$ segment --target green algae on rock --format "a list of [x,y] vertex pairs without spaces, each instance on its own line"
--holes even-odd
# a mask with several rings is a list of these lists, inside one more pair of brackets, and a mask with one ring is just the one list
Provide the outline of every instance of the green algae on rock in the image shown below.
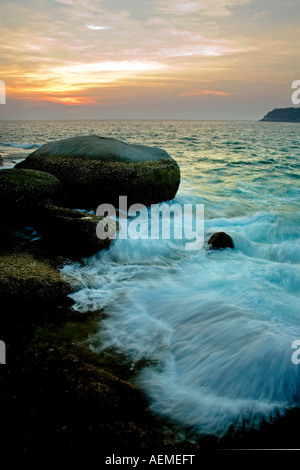
[[50,174],[40,171],[21,169],[5,169],[0,171],[0,208],[5,221],[10,221],[17,225],[24,219],[28,222],[35,217],[35,210],[43,204],[61,204],[65,199],[62,186],[57,178]]
[[3,254],[0,257],[0,302],[2,307],[7,307],[11,310],[15,306],[27,307],[30,306],[33,308],[38,305],[52,304],[60,301],[74,290],[72,286],[66,280],[62,278],[58,270],[57,270],[44,260],[40,260],[31,254],[24,252],[15,252],[17,253]]
[[[9,433],[7,443],[11,451],[27,456],[42,457],[46,455],[54,455],[59,458],[68,457],[68,463],[72,457],[91,457],[100,461],[106,455],[117,451],[122,455],[130,449],[138,455],[145,453],[194,453],[198,446],[186,441],[172,442],[175,432],[170,423],[154,416],[148,408],[149,406],[142,392],[135,386],[70,354],[52,349],[42,352],[34,350],[26,356],[27,365],[18,375],[13,367],[12,374],[15,384],[11,379],[11,389],[6,391],[5,409],[3,409],[4,399],[1,400],[2,412],[10,425],[6,427]],[[12,414],[15,419],[12,427],[11,422]],[[14,394],[14,401],[10,398]],[[15,407],[18,412],[13,413]]]
[[23,162],[19,163],[16,167],[45,171],[54,175],[60,180],[68,197],[68,202],[71,207],[96,209],[100,203],[111,203],[117,206],[120,196],[124,195],[128,197],[128,204],[139,203],[147,205],[173,199],[178,189],[180,181],[180,170],[176,161],[163,149],[141,145],[129,144],[115,139],[92,135],[69,138],[46,144],[28,156]]

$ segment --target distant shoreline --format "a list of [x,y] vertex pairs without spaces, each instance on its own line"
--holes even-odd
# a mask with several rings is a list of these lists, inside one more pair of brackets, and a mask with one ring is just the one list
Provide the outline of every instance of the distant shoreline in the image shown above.
[[280,108],[274,109],[266,114],[260,121],[261,122],[281,122],[296,123],[300,123],[300,108],[295,108],[291,107],[289,108]]

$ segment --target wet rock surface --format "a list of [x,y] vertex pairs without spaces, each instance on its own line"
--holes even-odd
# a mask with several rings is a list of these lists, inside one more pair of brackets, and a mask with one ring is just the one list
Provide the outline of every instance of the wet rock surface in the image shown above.
[[232,239],[229,235],[224,232],[218,232],[212,235],[211,235],[208,241],[208,245],[214,250],[229,248],[233,249],[234,248],[234,244]]

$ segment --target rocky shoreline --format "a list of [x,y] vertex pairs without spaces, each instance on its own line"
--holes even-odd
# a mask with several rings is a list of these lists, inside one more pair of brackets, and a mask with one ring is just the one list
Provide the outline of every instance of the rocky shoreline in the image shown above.
[[[134,373],[117,353],[93,354],[85,344],[93,326],[88,319],[89,315],[74,315],[70,308],[72,301],[66,296],[76,290],[76,286],[61,276],[58,269],[63,263],[80,259],[109,246],[111,239],[100,240],[96,235],[96,227],[102,217],[69,208],[75,203],[61,181],[48,172],[30,169],[15,168],[0,170],[0,205],[2,212],[0,248],[0,291],[1,313],[0,324],[1,338],[6,346],[7,364],[2,368],[1,393],[1,418],[6,430],[4,442],[6,449],[25,455],[35,455],[39,452],[76,452],[118,453],[122,455],[130,447],[139,453],[147,450],[169,448],[173,453],[179,445],[173,442],[175,430],[170,427],[165,429],[166,423],[152,415],[143,393],[133,384]],[[186,441],[179,446],[189,451],[195,446]],[[91,315],[98,325],[103,312]],[[85,161],[85,166],[94,168],[95,161]],[[82,206],[86,207],[87,203],[83,197]],[[74,165],[82,164],[82,157]],[[142,167],[142,162],[133,163]]]
[[98,326],[105,312],[97,312],[89,315],[74,313],[71,309],[72,302],[66,295],[75,289],[61,277],[57,268],[64,259],[49,254],[42,239],[35,242],[22,240],[10,233],[6,245],[2,236],[0,258],[2,271],[0,275],[1,295],[1,315],[0,324],[1,338],[6,344],[7,363],[1,369],[0,409],[2,426],[6,433],[2,438],[2,446],[11,453],[31,458],[41,454],[74,455],[96,455],[101,456],[112,454],[127,455],[129,449],[136,454],[156,452],[163,453],[194,453],[200,445],[178,438],[176,426],[153,415],[143,394],[133,383],[137,370],[133,370],[123,357],[116,352],[93,353],[89,347],[89,334]]
[[[0,231],[0,300],[1,304],[0,331],[7,348],[7,364],[1,368],[0,410],[5,433],[1,444],[12,452],[27,455],[56,453],[106,456],[114,454],[124,455],[161,454],[191,454],[200,455],[203,450],[230,447],[273,446],[296,442],[296,424],[299,413],[296,409],[272,424],[265,423],[260,431],[247,431],[246,427],[238,434],[230,435],[220,440],[212,436],[195,437],[192,430],[183,430],[174,423],[153,415],[149,409],[149,404],[142,392],[134,383],[135,376],[144,364],[138,364],[134,370],[117,351],[94,353],[89,347],[89,335],[99,324],[105,313],[101,311],[85,315],[72,312],[69,294],[78,288],[71,281],[61,277],[58,268],[68,262],[108,248],[111,240],[99,240],[96,236],[96,227],[101,218],[89,213],[74,210],[75,201],[64,179],[36,168],[31,170],[33,159],[37,161],[33,166],[40,166],[38,157],[29,156],[23,164],[11,170],[0,170],[0,205],[2,212]],[[179,183],[176,163],[164,153],[162,160],[154,159],[158,182],[161,186],[160,198],[175,196]],[[122,165],[131,165],[129,173],[120,172],[128,185],[128,175],[135,181],[131,188],[141,186],[138,192],[131,192],[131,200],[136,200],[143,192],[152,162],[122,162]],[[68,158],[68,170],[73,162],[77,170],[83,159],[81,153],[78,160],[63,156],[63,165]],[[154,201],[151,183],[142,202]],[[214,249],[219,249],[219,238],[211,242]],[[88,210],[91,201],[90,197],[82,203]],[[98,195],[95,178],[91,186]],[[139,169],[133,177],[132,170],[137,164]],[[165,184],[166,175],[170,176],[169,184]],[[99,178],[101,162],[97,162]],[[225,240],[228,246],[233,248],[232,242]],[[113,202],[115,197],[111,195],[109,202]],[[96,165],[92,157],[92,169]],[[109,162],[118,166],[121,162]]]

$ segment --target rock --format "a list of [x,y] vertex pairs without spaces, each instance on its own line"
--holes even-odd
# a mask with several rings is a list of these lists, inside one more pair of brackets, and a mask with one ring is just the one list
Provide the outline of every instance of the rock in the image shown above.
[[120,195],[127,195],[129,204],[138,203],[149,205],[174,198],[180,182],[180,171],[177,163],[164,149],[124,143],[116,139],[91,135],[70,138],[46,144],[31,154],[15,167],[46,171],[54,175],[62,182],[64,190],[67,194],[70,207],[96,209],[101,203],[111,203],[117,207]]
[[[66,256],[76,255],[77,256],[87,256],[99,251],[99,250],[108,248],[111,242],[110,238],[102,240],[97,237],[96,228],[102,217],[83,212],[51,205],[41,207],[36,222],[35,227],[42,236],[44,242],[52,247],[56,253]],[[110,227],[114,227],[114,222],[109,220]]]
[[149,405],[141,391],[135,386],[105,371],[74,357],[68,356],[57,351],[49,352],[49,347],[46,353],[31,355],[28,360],[30,368],[23,367],[22,373],[16,374],[14,367],[9,377],[15,374],[16,385],[12,384],[6,391],[6,395],[2,396],[3,383],[1,384],[0,399],[1,423],[6,426],[2,442],[4,449],[9,445],[10,452],[14,455],[21,450],[23,456],[44,457],[50,454],[56,458],[67,457],[68,464],[72,458],[82,457],[86,460],[87,456],[104,463],[107,455],[132,455],[141,456],[145,454],[195,454],[199,445],[176,439],[176,433],[163,418],[155,418],[149,409]]
[[[102,217],[58,206],[56,203],[63,203],[65,199],[62,186],[58,179],[51,174],[34,170],[14,169],[0,171],[0,205],[2,213],[2,233],[11,231],[7,228],[15,227],[15,235],[24,233],[30,230],[33,234],[35,230],[42,235],[42,243],[57,254],[64,256],[87,256],[109,246],[112,239],[99,240],[96,233],[96,228]],[[113,226],[113,221],[109,221],[109,228]]]
[[234,249],[234,244],[231,237],[227,234],[224,232],[217,232],[210,237],[208,241],[208,245],[210,245],[212,249],[216,250],[219,249],[230,248]]
[[0,205],[2,217],[2,223],[8,221],[15,225],[20,225],[22,221],[26,221],[27,226],[35,217],[35,212],[37,208],[44,204],[61,204],[65,199],[61,183],[54,176],[44,172],[21,169],[5,169],[0,171]]
[[33,311],[36,306],[53,304],[59,302],[70,293],[74,290],[71,285],[61,277],[60,273],[45,260],[40,260],[28,253],[16,252],[18,253],[4,254],[0,254],[0,300],[1,308],[13,310],[14,308],[19,307],[27,312],[29,306]]
[[110,373],[69,355],[53,361],[48,361],[55,364],[54,372],[56,388],[59,383],[61,387],[61,396],[65,396],[68,401],[72,401],[72,405],[77,405],[83,408],[92,415],[96,413],[109,415],[110,414],[119,415],[119,413],[131,414],[131,418],[138,412],[143,411],[147,409],[147,403],[140,392],[137,387],[117,377]]

